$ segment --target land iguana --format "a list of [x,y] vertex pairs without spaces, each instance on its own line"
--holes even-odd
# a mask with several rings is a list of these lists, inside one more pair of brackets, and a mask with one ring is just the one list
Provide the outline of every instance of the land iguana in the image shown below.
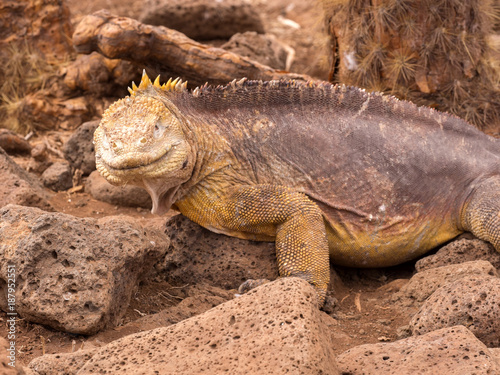
[[413,259],[465,231],[491,243],[500,251],[500,142],[454,116],[378,93],[368,93],[361,89],[320,82],[235,80],[226,86],[204,86],[188,90],[184,81],[176,80],[160,85],[158,77],[153,84],[144,72],[141,83],[129,90],[131,95],[112,104],[105,112],[94,137],[97,169],[113,185],[131,184],[144,187],[152,197],[154,213],[163,213],[173,207],[193,221],[212,231],[240,238],[262,241],[275,241],[280,276],[298,276],[314,285],[322,304],[329,282],[329,258],[336,264],[354,267],[374,267],[395,265]]

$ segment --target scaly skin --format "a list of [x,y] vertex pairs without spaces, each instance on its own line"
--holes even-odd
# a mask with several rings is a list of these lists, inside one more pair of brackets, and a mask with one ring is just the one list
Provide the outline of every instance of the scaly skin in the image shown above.
[[499,211],[500,185],[500,149],[498,141],[480,132],[456,117],[376,93],[370,95],[359,89],[321,83],[234,81],[226,87],[203,87],[188,91],[182,82],[174,81],[160,86],[158,78],[153,85],[145,74],[139,87],[133,86],[130,96],[115,103],[106,111],[94,137],[97,169],[111,184],[136,184],[147,189],[153,199],[153,212],[162,213],[173,207],[195,222],[215,232],[246,239],[275,241],[280,275],[302,277],[315,286],[322,304],[329,281],[329,259],[338,264],[357,267],[391,266],[415,258],[464,231],[470,231],[500,249]]

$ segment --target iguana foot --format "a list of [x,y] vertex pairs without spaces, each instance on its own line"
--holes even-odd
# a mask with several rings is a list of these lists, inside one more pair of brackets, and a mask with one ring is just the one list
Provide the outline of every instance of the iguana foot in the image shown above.
[[494,176],[483,182],[476,188],[466,208],[462,226],[480,239],[490,242],[500,253],[500,177]]
[[238,289],[238,293],[241,294],[247,293],[249,291],[259,286],[267,283],[271,281],[270,280],[264,279],[259,279],[255,280],[253,279],[249,279],[240,285]]

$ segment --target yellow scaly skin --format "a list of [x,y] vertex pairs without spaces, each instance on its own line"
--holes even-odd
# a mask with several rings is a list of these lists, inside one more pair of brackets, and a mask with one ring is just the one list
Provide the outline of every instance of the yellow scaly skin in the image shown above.
[[[193,139],[180,125],[181,113],[171,116],[160,101],[153,98],[133,95],[113,104],[106,112],[94,136],[97,169],[109,182],[117,185],[132,184],[144,187],[151,195],[153,203],[152,212],[161,214],[173,206],[193,221],[215,232],[246,239],[275,241],[280,276],[301,276],[317,289],[320,304],[324,301],[329,280],[329,249],[321,211],[307,196],[286,187],[265,185],[261,186],[233,186],[230,179],[240,179],[227,171],[227,166],[236,162],[230,158],[231,153],[224,141],[205,130],[205,136],[190,146]],[[137,91],[151,88],[151,83],[145,74]],[[245,285],[257,286],[267,280],[249,281],[239,289],[245,290]],[[194,149],[202,150],[195,162]],[[189,180],[188,185],[179,189],[179,185]],[[156,137],[148,137],[147,133],[156,133]],[[159,88],[158,81],[153,87]]]
[[[311,283],[317,291],[321,305],[324,301],[329,280],[329,258],[339,264],[360,267],[390,266],[412,259],[467,229],[499,248],[498,200],[500,193],[496,152],[485,151],[492,160],[469,168],[467,153],[479,153],[475,148],[496,150],[498,145],[457,118],[378,95],[327,85],[270,82],[265,88],[262,83],[233,82],[225,88],[198,88],[188,93],[185,83],[175,80],[160,86],[158,77],[153,84],[145,73],[140,85],[129,89],[131,96],[115,102],[106,112],[94,137],[97,170],[110,182],[117,185],[131,184],[144,187],[153,199],[153,211],[160,214],[173,207],[195,222],[215,232],[245,239],[275,241],[280,275],[301,277]],[[336,110],[327,114],[327,122],[338,115],[338,124],[327,131],[341,133],[339,147],[356,131],[362,142],[363,132],[369,132],[368,141],[384,142],[373,155],[367,150],[358,155],[343,156],[353,149],[349,144],[336,154],[327,149],[328,156],[305,145],[300,155],[301,143],[291,145],[290,155],[272,153],[267,146],[280,134],[279,121],[310,129],[299,134],[307,142],[322,117],[321,108],[329,110],[331,104]],[[406,164],[418,164],[408,149],[425,147],[434,141],[446,148],[458,143],[472,146],[436,166],[436,172],[426,164],[443,158],[442,150],[434,147],[422,153],[423,164],[413,170]],[[370,107],[371,103],[396,111],[396,124],[392,124],[390,116],[378,118]],[[407,137],[411,141],[401,151],[390,138],[394,131],[401,131],[398,141]],[[407,115],[417,119],[402,131],[397,116]],[[434,132],[453,132],[449,141],[435,140]],[[313,152],[317,160],[301,162]],[[323,140],[312,136],[313,148]],[[313,168],[326,169],[319,177]],[[365,123],[368,127],[360,130],[355,127]],[[414,185],[404,185],[411,176]],[[246,96],[257,85],[256,94]],[[253,108],[247,101],[261,103]],[[429,122],[435,123],[435,128],[426,128]],[[289,99],[286,89],[296,96]],[[250,281],[244,286],[260,284]]]

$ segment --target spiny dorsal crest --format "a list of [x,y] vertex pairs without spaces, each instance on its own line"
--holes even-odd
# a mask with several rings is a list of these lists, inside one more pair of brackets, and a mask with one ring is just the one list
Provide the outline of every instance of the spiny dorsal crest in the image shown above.
[[183,82],[179,77],[174,80],[170,79],[164,84],[160,85],[160,78],[159,74],[153,83],[148,76],[145,70],[143,70],[142,78],[138,87],[133,81],[132,84],[132,88],[128,87],[128,90],[131,96],[135,96],[138,92],[146,90],[148,87],[152,86],[158,89],[165,91],[172,91],[179,92],[187,90],[187,81]]
[[[187,81],[183,81],[179,77],[173,80],[170,78],[165,84],[160,84],[160,76],[158,75],[154,82],[151,81],[147,74],[145,70],[143,70],[143,74],[139,86],[132,82],[132,88],[128,87],[128,90],[131,96],[136,96],[136,94],[147,89],[147,88],[152,86],[163,91],[180,92],[187,91]],[[247,80],[247,78],[243,78],[239,80],[235,79],[226,86],[219,85],[215,88],[220,90],[223,89],[231,88],[233,91],[240,87],[242,87]],[[198,97],[204,89],[208,89],[208,82],[203,85],[204,86],[194,88],[192,92],[193,96]],[[259,81],[261,85],[264,82]]]
[[[364,89],[342,85],[333,85],[327,82],[286,80],[258,81],[247,80],[247,78],[243,78],[239,80],[235,79],[226,85],[210,86],[206,83],[203,85],[192,90],[191,93],[193,97],[198,97],[203,94],[222,93],[229,94],[243,88],[254,88],[258,90],[265,90],[269,88],[285,89],[303,89],[305,88],[314,90],[319,89],[329,89],[331,95],[340,94],[341,99],[345,94],[350,93],[361,95],[364,99],[379,97],[386,103],[391,103],[403,111],[416,111],[425,113],[429,116],[434,116],[434,112],[438,112],[431,108],[423,107],[425,108],[418,107],[412,103],[397,99],[396,97],[384,95],[378,92],[367,93]],[[160,85],[160,76],[157,77],[153,83],[150,79],[144,69],[143,74],[139,87],[132,81],[132,88],[127,88],[133,98],[138,93],[146,91],[150,86],[166,92],[187,92],[187,81],[183,81],[179,78],[174,79],[170,78],[166,83]],[[109,111],[116,109],[123,103],[119,101],[110,106]]]

